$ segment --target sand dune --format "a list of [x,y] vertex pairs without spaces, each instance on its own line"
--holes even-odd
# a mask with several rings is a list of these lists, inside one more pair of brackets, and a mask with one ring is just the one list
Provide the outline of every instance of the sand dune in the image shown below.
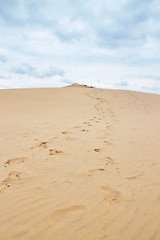
[[160,240],[160,126],[160,96],[158,95],[129,91],[107,90],[77,86],[63,87],[65,88],[0,90],[0,107],[1,111],[0,124],[0,240],[14,239],[19,240],[76,240]]

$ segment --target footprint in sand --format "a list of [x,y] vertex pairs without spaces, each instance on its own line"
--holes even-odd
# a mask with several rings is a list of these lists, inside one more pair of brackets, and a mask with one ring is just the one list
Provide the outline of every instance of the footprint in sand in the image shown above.
[[98,153],[101,152],[101,149],[97,148],[95,148],[94,151]]
[[102,187],[100,187],[102,191],[103,189],[104,195],[104,201],[112,203],[117,203],[121,201],[122,201],[123,196],[122,195],[120,192],[110,187],[106,186],[101,186]]
[[22,180],[21,175],[21,173],[14,171],[13,171],[9,173],[7,178],[0,183],[0,188],[1,186],[3,191],[6,187],[10,187],[12,183],[16,183],[18,181]]
[[94,117],[89,120],[92,121],[93,121],[97,118],[95,117]]
[[63,152],[64,151],[54,149],[50,149],[49,151],[49,155],[53,155],[62,154]]
[[31,149],[42,148],[47,148],[47,142],[45,141],[43,141],[38,144],[38,145],[31,147]]
[[74,141],[78,139],[73,137],[67,136],[66,139],[68,141]]
[[85,210],[85,207],[82,205],[74,205],[68,208],[60,209],[56,210],[51,213],[50,220],[55,222],[57,223],[64,220],[68,217],[75,214],[78,214]]
[[120,173],[120,169],[118,168],[116,168],[117,173]]
[[75,129],[77,129],[81,128],[81,126],[74,126]]
[[38,147],[39,147],[47,148],[47,142],[45,141],[42,142],[41,141]]
[[132,177],[128,177],[125,179],[129,180],[133,180],[137,179],[137,176],[130,176]]
[[83,132],[88,132],[90,130],[84,129],[79,130]]
[[64,131],[64,132],[61,133],[63,134],[71,134],[71,132]]
[[114,145],[112,143],[106,140],[103,142],[106,143],[108,145]]
[[84,122],[84,124],[86,124],[88,126],[93,126],[89,123],[91,122]]
[[99,172],[104,172],[106,170],[103,168],[99,168],[97,169],[93,169],[89,171],[88,176],[93,176],[94,173]]
[[24,157],[20,157],[22,158],[13,158],[6,161],[4,167],[6,167],[8,165],[15,163],[21,163],[25,161],[27,159]]
[[20,173],[16,171],[12,171],[8,174],[8,178],[5,180],[12,182],[18,179],[19,180],[23,179],[21,177],[21,173]]
[[107,157],[104,158],[107,160],[106,165],[113,165],[114,164],[114,160],[111,158],[107,156]]

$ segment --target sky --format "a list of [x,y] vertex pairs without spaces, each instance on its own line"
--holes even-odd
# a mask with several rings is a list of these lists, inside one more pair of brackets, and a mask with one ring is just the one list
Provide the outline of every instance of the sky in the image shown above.
[[0,88],[15,88],[60,87],[75,83],[85,84],[99,88],[119,89],[140,91],[160,94],[160,0],[154,0],[65,0],[0,0]]

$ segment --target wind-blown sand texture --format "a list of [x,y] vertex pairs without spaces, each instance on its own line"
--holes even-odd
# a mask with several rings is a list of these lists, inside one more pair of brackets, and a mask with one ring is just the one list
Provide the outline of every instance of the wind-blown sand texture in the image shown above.
[[96,89],[78,86],[71,87],[44,89],[32,89],[0,90],[0,195],[0,240],[6,240],[10,239],[19,240],[111,240],[160,240],[160,96],[151,94],[128,91]]

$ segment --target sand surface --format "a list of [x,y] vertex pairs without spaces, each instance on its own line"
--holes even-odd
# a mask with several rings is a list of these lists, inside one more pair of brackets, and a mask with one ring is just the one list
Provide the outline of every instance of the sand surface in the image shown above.
[[160,96],[151,94],[128,91],[108,90],[72,86],[63,88],[0,90],[0,240],[12,239],[17,240],[123,240],[160,240]]

